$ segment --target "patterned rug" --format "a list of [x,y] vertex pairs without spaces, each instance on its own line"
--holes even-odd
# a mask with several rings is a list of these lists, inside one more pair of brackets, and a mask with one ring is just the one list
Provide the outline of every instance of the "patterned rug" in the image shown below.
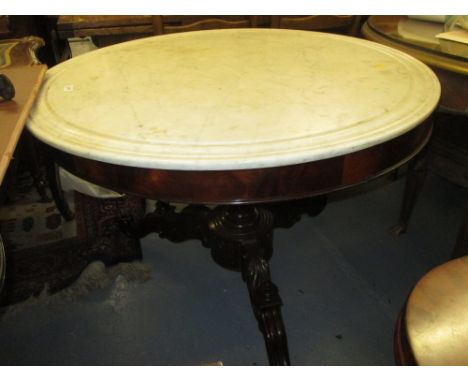
[[37,296],[44,290],[54,293],[68,286],[76,280],[84,269],[93,261],[100,261],[109,266],[122,262],[130,262],[141,258],[141,250],[139,240],[126,233],[122,226],[142,217],[144,213],[144,200],[131,196],[109,199],[97,199],[75,192],[66,195],[71,208],[75,211],[75,219],[69,223],[64,220],[52,202],[39,202],[34,189],[28,187],[15,198],[15,202],[0,208],[0,231],[3,238],[7,260],[6,282],[0,300],[0,306],[15,304],[32,296]]

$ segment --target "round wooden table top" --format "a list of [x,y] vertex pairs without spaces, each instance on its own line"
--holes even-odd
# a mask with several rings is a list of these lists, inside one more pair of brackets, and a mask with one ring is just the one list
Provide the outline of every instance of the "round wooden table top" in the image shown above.
[[226,29],[174,34],[141,39],[104,48],[70,60],[50,69],[27,124],[34,135],[52,147],[77,156],[112,164],[155,169],[199,171],[204,170],[235,170],[276,167],[310,162],[338,156],[368,148],[402,135],[417,126],[429,116],[436,106],[440,95],[440,85],[432,70],[417,60],[396,50],[361,39],[315,32],[269,29]]
[[417,283],[408,300],[406,310],[406,330],[409,343],[417,364],[422,365],[468,365],[468,255],[448,262],[434,269],[428,273]]

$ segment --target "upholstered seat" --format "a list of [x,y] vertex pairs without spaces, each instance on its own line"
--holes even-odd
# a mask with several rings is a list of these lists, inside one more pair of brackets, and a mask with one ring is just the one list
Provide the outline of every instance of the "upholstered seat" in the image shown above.
[[422,277],[410,294],[405,307],[399,318],[395,334],[395,355],[397,364],[404,365],[468,365],[468,255],[450,261],[437,267]]

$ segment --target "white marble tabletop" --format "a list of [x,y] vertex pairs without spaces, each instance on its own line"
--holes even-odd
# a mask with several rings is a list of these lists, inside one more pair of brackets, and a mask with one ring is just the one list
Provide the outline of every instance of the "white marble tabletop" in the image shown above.
[[373,42],[344,36],[302,31],[269,29],[226,29],[166,35],[136,40],[104,48],[67,61],[50,69],[27,124],[33,134],[46,143],[59,149],[76,155],[109,163],[149,168],[185,170],[212,170],[262,168],[309,162],[357,151],[394,138],[410,130],[430,115],[437,105],[440,95],[440,86],[436,77],[428,67],[406,54]]

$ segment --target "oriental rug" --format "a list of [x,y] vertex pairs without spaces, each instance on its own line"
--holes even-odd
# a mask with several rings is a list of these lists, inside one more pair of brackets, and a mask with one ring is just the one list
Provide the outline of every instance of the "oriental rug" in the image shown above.
[[7,261],[5,286],[0,299],[0,306],[11,305],[37,295],[46,290],[50,293],[54,293],[68,286],[76,280],[84,269],[93,261],[100,261],[109,266],[122,262],[129,262],[141,259],[140,240],[126,233],[124,225],[135,221],[143,216],[145,209],[144,200],[133,196],[107,199],[97,199],[75,192],[67,193],[67,199],[75,215],[74,220],[68,222],[63,219],[53,202],[40,202],[32,186],[21,190],[13,202],[0,208],[0,231],[4,243]]

